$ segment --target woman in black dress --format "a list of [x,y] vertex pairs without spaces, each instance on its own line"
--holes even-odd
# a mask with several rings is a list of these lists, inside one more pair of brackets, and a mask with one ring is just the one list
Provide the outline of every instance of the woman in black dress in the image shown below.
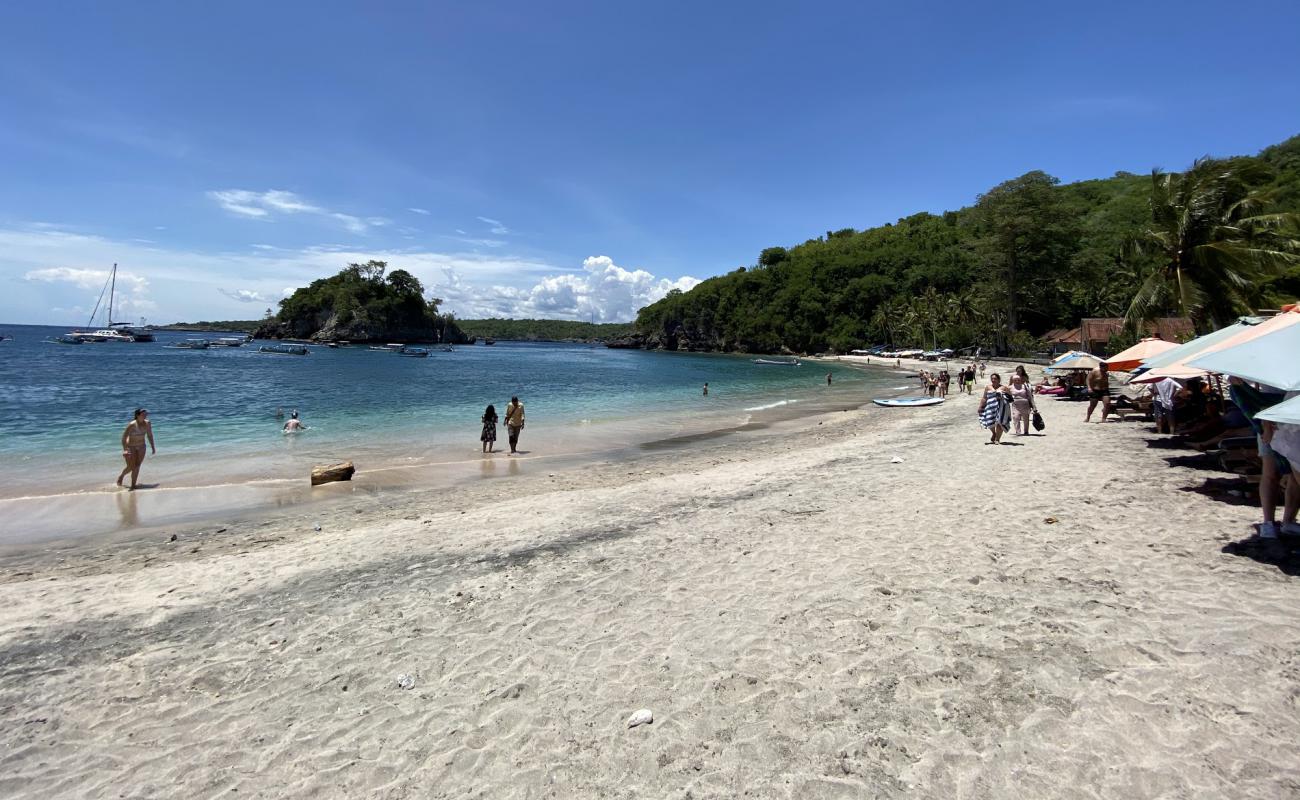
[[498,418],[494,405],[489,403],[482,418],[482,425],[481,440],[484,453],[490,453],[496,440],[496,429]]

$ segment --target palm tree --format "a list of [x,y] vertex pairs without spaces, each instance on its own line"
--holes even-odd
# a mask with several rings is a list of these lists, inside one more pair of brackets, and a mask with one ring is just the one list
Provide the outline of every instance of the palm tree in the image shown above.
[[1259,283],[1286,265],[1300,262],[1300,219],[1294,214],[1260,214],[1272,199],[1267,193],[1249,190],[1242,169],[1232,162],[1206,158],[1198,160],[1185,174],[1152,172],[1152,224],[1140,237],[1127,244],[1126,254],[1130,259],[1148,253],[1157,259],[1129,304],[1125,322],[1135,324],[1169,311],[1191,318],[1198,332],[1205,332],[1251,310],[1259,298]]

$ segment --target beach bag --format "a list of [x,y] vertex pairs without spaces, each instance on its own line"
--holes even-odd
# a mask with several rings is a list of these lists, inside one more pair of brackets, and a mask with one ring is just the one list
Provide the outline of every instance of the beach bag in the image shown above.
[[1032,415],[1031,422],[1034,429],[1040,432],[1044,430],[1045,426],[1045,422],[1036,408],[1032,409]]

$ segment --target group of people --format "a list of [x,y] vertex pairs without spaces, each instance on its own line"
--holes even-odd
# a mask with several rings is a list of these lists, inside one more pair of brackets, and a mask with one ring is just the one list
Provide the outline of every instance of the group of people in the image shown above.
[[1017,366],[1007,383],[1003,384],[1000,373],[993,372],[989,377],[989,383],[984,389],[979,402],[978,412],[981,425],[990,432],[989,444],[1002,444],[1002,436],[1010,429],[1016,437],[1029,435],[1031,424],[1038,429],[1042,424],[1035,405],[1034,390],[1030,383],[1027,372],[1023,366]]

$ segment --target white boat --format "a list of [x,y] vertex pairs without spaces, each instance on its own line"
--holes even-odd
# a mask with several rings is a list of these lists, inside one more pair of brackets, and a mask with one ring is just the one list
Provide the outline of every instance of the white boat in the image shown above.
[[76,338],[84,342],[93,342],[97,343],[108,342],[154,342],[153,332],[144,327],[137,328],[126,323],[112,322],[117,264],[114,263],[108,280],[91,313],[87,328],[91,327],[104,299],[104,293],[108,293],[108,303],[106,309],[107,327],[90,330],[74,330],[67,335]]
[[801,362],[797,358],[793,361],[783,360],[777,360],[761,358],[753,358],[753,363],[765,365],[792,366],[801,366]]
[[91,331],[74,330],[67,335],[79,339],[83,342],[101,343],[108,342],[119,342],[130,343],[136,341],[130,335],[111,328],[104,328]]
[[398,355],[412,357],[427,358],[429,355],[429,349],[418,347],[410,347],[408,346],[396,351]]
[[227,347],[241,347],[250,340],[248,337],[219,337],[211,342],[212,346]]
[[372,351],[391,352],[400,352],[407,346],[402,343],[390,343],[383,345],[370,345],[368,349]]
[[886,407],[918,407],[938,405],[944,402],[944,398],[924,397],[901,397],[897,398],[877,399],[872,400],[876,405]]

